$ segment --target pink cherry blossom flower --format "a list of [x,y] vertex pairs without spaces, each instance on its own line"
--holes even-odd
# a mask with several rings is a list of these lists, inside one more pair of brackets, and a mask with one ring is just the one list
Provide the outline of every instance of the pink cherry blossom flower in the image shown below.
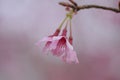
[[53,35],[51,35],[47,37],[45,37],[39,41],[36,45],[40,46],[42,42],[45,42],[46,43],[44,49],[43,47],[43,52],[50,51],[52,49],[52,45],[50,48],[51,42],[52,44],[53,38],[54,36],[58,36],[62,27],[62,26],[67,19],[69,17],[65,17],[65,18],[60,25]]
[[40,46],[42,42],[45,42],[46,43],[43,49],[43,52],[49,51],[51,49],[50,45],[52,42],[54,36],[58,36],[59,32],[60,34],[60,29],[57,29],[54,34],[47,37],[45,37],[39,41],[36,45]]
[[72,39],[70,39],[71,42],[69,42],[68,37],[67,39],[66,34],[67,30],[65,29],[64,28],[62,35],[61,36],[57,36],[53,37],[53,40],[50,46],[52,47],[51,51],[53,54],[54,55],[61,58],[62,60],[68,63],[79,63],[77,58],[76,53],[73,49],[73,46],[70,44],[72,43]]
[[75,51],[68,49],[67,49],[65,54],[62,58],[63,61],[67,63],[79,63],[77,56]]
[[[54,34],[47,37],[45,37],[36,44],[39,45],[43,42],[45,42],[46,43],[44,49],[43,47],[43,52],[50,51],[52,55],[53,54],[55,56],[56,56],[63,60],[64,62],[69,63],[79,63],[76,53],[73,49],[72,43],[73,41],[72,34],[71,21],[72,17],[71,13],[72,15],[71,11],[69,15],[68,13],[65,19],[64,19],[62,23],[59,27]],[[67,28],[68,20],[65,27],[63,30],[61,35],[59,35],[61,29],[63,24],[68,17],[70,21],[70,34],[69,38],[65,35],[67,35]]]
[[51,50],[52,54],[56,56],[61,58],[62,60],[68,63],[79,63],[76,53],[73,49],[73,47],[65,36],[58,36],[54,37],[53,41],[54,40],[51,44],[50,46],[53,46],[53,49]]

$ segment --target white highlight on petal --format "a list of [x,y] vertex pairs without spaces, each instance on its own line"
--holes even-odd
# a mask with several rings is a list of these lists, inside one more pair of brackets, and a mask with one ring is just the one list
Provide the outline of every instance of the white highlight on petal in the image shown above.
[[47,41],[52,41],[52,37],[45,37],[41,39],[40,42]]
[[73,46],[70,44],[68,40],[66,40],[66,44],[69,49],[73,50]]

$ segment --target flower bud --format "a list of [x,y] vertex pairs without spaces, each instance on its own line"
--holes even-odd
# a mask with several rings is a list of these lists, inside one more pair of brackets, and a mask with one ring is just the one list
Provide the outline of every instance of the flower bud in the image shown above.
[[53,36],[58,36],[60,32],[60,29],[58,29],[54,32]]
[[62,32],[62,36],[66,36],[67,34],[67,29],[65,27]]

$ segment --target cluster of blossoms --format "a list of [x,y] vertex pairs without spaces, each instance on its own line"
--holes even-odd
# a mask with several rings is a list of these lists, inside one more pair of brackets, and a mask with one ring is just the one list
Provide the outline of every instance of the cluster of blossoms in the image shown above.
[[[71,24],[71,20],[74,14],[75,14],[80,10],[84,9],[95,8],[107,10],[110,10],[117,13],[120,13],[120,1],[119,4],[119,9],[118,9],[107,7],[95,5],[88,5],[78,6],[78,4],[73,0],[68,0],[72,3],[71,4],[66,2],[60,2],[59,4],[67,8],[65,9],[70,12],[66,15],[66,16],[62,23],[61,24],[57,29],[54,34],[51,35],[47,37],[45,37],[38,42],[37,44],[38,46],[42,45],[40,44],[44,42],[46,43],[44,49],[43,47],[43,52],[47,52],[45,51],[49,52],[47,51],[51,52],[51,54],[58,57],[64,61],[64,62],[69,63],[79,63],[76,53],[73,48],[73,42],[72,31]],[[68,23],[70,23],[70,33],[68,38],[67,36],[67,31]],[[63,25],[66,21],[66,26],[64,27],[62,31],[61,30],[63,26]],[[59,33],[62,32],[62,34]]]
[[[42,42],[45,42],[45,47],[43,48],[43,52],[47,52],[45,51],[49,52],[47,51],[51,52],[51,54],[58,57],[62,60],[67,63],[79,63],[76,53],[73,48],[73,44],[71,43],[73,43],[72,30],[71,25],[71,21],[72,17],[75,13],[71,10],[66,16],[64,20],[62,22],[60,26],[56,29],[55,33],[47,37],[45,37],[38,42],[37,45],[40,46]],[[69,33],[70,31],[69,37],[67,37],[67,31],[68,23],[70,24],[69,27],[70,25],[69,29],[70,29]],[[64,28],[62,29],[64,23],[66,23]],[[62,32],[61,34],[59,33]]]

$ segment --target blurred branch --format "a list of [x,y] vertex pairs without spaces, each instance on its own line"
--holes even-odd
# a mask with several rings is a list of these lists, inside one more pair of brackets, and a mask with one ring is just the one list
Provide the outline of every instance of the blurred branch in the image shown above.
[[68,0],[72,3],[71,4],[66,2],[60,2],[59,4],[65,7],[73,9],[73,11],[76,11],[77,12],[84,9],[89,9],[93,8],[107,10],[112,11],[118,13],[120,13],[120,1],[118,4],[118,9],[116,8],[107,7],[103,6],[95,5],[86,5],[78,6],[78,5],[75,1],[71,0]]
[[118,13],[120,13],[120,10],[115,8],[107,7],[95,5],[85,5],[81,6],[78,6],[77,12],[78,11],[82,9],[86,9],[95,8],[106,10],[108,10]]

